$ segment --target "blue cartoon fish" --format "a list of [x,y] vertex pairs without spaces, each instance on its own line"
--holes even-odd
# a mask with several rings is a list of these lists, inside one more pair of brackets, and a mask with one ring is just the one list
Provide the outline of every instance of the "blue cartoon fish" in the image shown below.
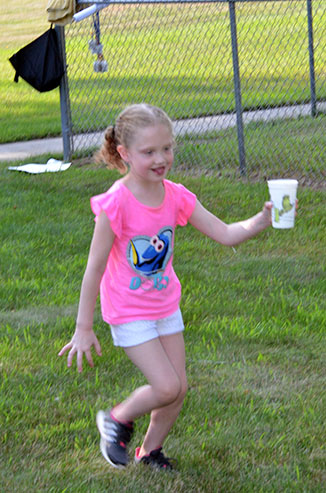
[[142,253],[138,252],[134,242],[130,239],[131,250],[132,248],[132,260],[134,268],[142,274],[147,276],[152,275],[163,268],[164,262],[169,249],[170,242],[169,237],[161,233],[150,238],[149,245]]

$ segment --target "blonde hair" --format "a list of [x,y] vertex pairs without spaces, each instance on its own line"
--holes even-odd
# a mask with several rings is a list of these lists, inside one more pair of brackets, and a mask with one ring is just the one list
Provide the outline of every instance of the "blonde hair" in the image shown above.
[[117,145],[122,145],[128,149],[134,138],[136,131],[141,128],[151,127],[158,124],[167,125],[173,137],[173,126],[172,122],[166,113],[160,108],[145,103],[130,105],[122,111],[117,118],[114,126],[110,126],[105,130],[104,141],[100,149],[95,156],[96,162],[104,162],[109,169],[118,169],[122,175],[129,170],[117,150]]

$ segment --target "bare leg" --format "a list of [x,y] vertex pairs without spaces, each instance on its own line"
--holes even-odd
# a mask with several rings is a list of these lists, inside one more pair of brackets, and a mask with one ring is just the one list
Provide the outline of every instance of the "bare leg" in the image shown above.
[[[154,409],[169,405],[177,399],[181,390],[181,380],[176,370],[170,360],[162,343],[160,338],[156,338],[143,344],[126,348],[125,349],[126,354],[131,360],[143,373],[149,384],[136,389],[127,399],[114,408],[114,417],[121,422],[132,421],[136,418],[145,414],[149,413]],[[170,338],[176,336],[166,336]]]
[[181,410],[187,389],[187,384],[185,368],[185,352],[183,334],[179,333],[172,335],[159,338],[175,370],[179,377],[181,384],[180,392],[176,400],[169,405],[152,410],[151,417],[149,426],[139,453],[140,457],[149,453],[163,444],[164,440],[168,434],[179,414]]
[[120,421],[132,421],[138,417],[151,412],[151,420],[140,452],[140,456],[148,454],[154,449],[161,446],[177,417],[181,409],[187,386],[185,368],[185,353],[183,333],[181,332],[176,334],[159,338],[137,346],[125,348],[126,354],[142,372],[150,384],[137,389],[124,401],[114,409],[114,417]]

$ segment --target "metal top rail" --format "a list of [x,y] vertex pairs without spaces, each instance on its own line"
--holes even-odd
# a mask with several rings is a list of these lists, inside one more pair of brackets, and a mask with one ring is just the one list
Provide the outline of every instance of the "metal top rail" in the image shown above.
[[[238,3],[263,2],[284,2],[289,0],[97,0],[95,3],[91,0],[87,1],[83,0],[76,0],[77,5],[87,5],[91,4],[90,6],[78,12],[73,16],[73,20],[77,22],[81,21],[107,7],[112,4],[171,4],[178,4],[201,3],[227,3],[231,4]],[[307,1],[305,0],[296,0],[299,1]]]
[[[77,0],[77,5],[89,4],[105,6],[112,4],[129,4],[152,3],[231,3],[229,2],[236,3],[241,3],[264,2],[287,2],[290,0],[98,0],[95,2],[91,0],[87,1],[83,0]],[[298,1],[307,1],[305,0],[295,0]]]

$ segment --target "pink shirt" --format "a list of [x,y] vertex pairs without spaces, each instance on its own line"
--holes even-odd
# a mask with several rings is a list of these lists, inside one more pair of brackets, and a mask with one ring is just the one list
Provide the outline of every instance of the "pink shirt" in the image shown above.
[[119,179],[107,192],[91,198],[91,209],[97,217],[103,209],[107,215],[115,237],[106,268],[101,281],[100,291],[102,315],[104,320],[110,324],[118,324],[138,320],[150,320],[163,318],[172,314],[178,309],[181,293],[181,286],[172,266],[174,238],[174,230],[177,225],[184,226],[194,210],[196,202],[196,196],[182,185],[164,179],[165,195],[162,204],[158,207],[153,208],[140,203],[126,186]]

